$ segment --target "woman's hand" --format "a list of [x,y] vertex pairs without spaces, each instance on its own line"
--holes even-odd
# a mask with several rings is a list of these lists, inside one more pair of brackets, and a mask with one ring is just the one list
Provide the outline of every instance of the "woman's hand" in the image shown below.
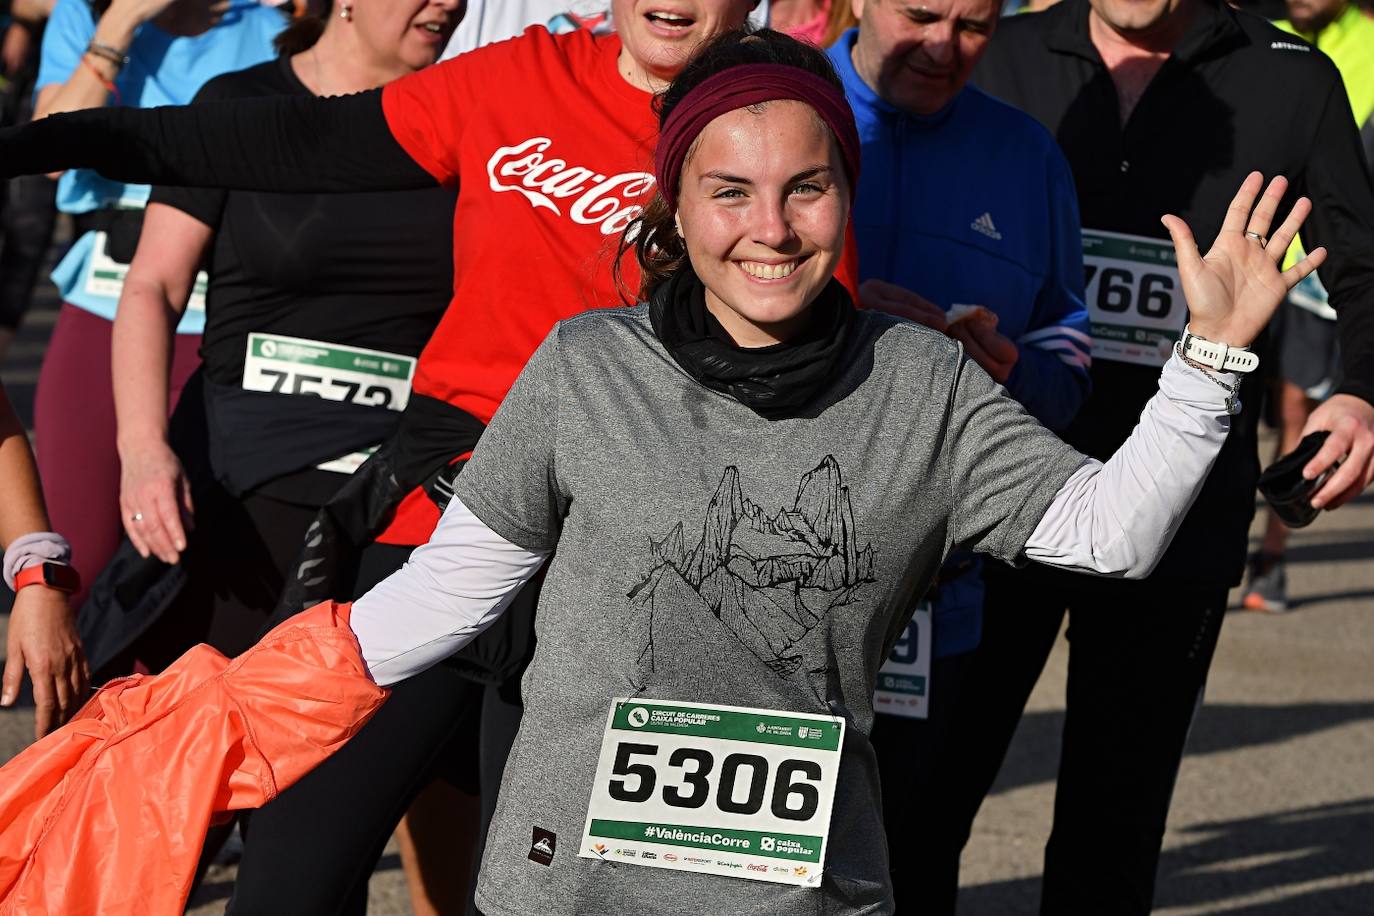
[[885,312],[914,322],[944,333],[962,343],[966,353],[999,383],[1005,383],[1019,356],[1016,344],[995,330],[995,319],[990,326],[974,321],[957,321],[951,325],[946,311],[910,289],[871,277],[859,286],[860,307]]
[[23,70],[28,61],[33,44],[33,35],[28,24],[16,20],[12,20],[0,41],[0,73],[10,77],[17,77]]
[[143,558],[153,554],[165,563],[175,564],[186,547],[186,531],[193,528],[193,506],[190,488],[180,461],[164,440],[151,438],[146,444],[126,454],[121,449],[121,513],[125,531]]
[[1289,245],[1312,208],[1308,198],[1300,198],[1272,237],[1268,232],[1289,182],[1282,176],[1274,177],[1257,206],[1254,201],[1263,183],[1263,176],[1255,171],[1247,177],[1229,207],[1222,227],[1210,251],[1201,257],[1190,229],[1178,216],[1166,215],[1161,219],[1172,236],[1193,333],[1208,340],[1236,347],[1247,346],[1260,334],[1290,290],[1325,261],[1326,248],[1318,248],[1285,272],[1278,271]]
[[1374,405],[1354,395],[1337,392],[1312,411],[1302,435],[1324,430],[1331,433],[1318,453],[1303,469],[1303,476],[1310,480],[1319,476],[1338,460],[1344,461],[1312,497],[1311,502],[1315,508],[1335,509],[1358,496],[1374,481]]
[[873,278],[863,282],[859,287],[860,307],[885,312],[914,322],[944,333],[947,329],[948,323],[944,310],[914,292],[899,285]]
[[[53,114],[103,107],[113,98],[108,85],[119,77],[121,65],[102,56],[86,53],[64,82],[45,85],[36,94],[33,121],[41,120]],[[166,10],[175,0],[113,0],[112,4],[99,18],[91,41],[111,49],[118,54],[127,55],[135,34],[143,24]],[[48,173],[48,177],[56,179],[63,173],[57,171]]]
[[28,669],[32,682],[36,710],[35,740],[67,721],[80,707],[88,691],[89,673],[66,594],[40,585],[32,585],[19,590],[15,598],[8,630],[6,657],[0,706],[11,707],[18,697],[24,671]]
[[1019,349],[1015,342],[996,330],[996,325],[973,321],[958,321],[948,327],[947,334],[962,343],[966,353],[986,371],[998,384],[1005,384],[1019,358]]
[[127,51],[135,33],[140,26],[164,12],[176,0],[113,0],[97,24],[94,40],[122,52]]
[[170,6],[176,0],[113,0],[107,12],[115,12],[142,23],[154,18]]

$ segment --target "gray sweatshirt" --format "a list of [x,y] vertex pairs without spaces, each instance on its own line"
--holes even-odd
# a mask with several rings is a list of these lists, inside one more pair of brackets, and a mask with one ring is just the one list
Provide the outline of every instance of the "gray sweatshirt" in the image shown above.
[[[490,622],[554,548],[536,621],[538,648],[524,678],[525,711],[487,844],[478,893],[478,906],[493,916],[535,913],[875,913],[891,911],[876,765],[869,741],[875,678],[915,599],[926,591],[946,554],[958,545],[1014,563],[1032,559],[1104,575],[1148,574],[1193,499],[1229,428],[1224,391],[1200,373],[1173,360],[1137,434],[1108,465],[1086,459],[1032,419],[946,337],[874,312],[858,312],[847,367],[807,418],[770,421],[687,377],[657,340],[642,307],[591,312],[559,324],[528,364],[482,438],[435,536],[403,569],[357,602],[352,617],[371,671],[380,683],[394,682],[447,656]],[[611,863],[577,856],[608,712],[614,697],[699,702],[842,717],[846,725],[823,882],[819,889]],[[534,856],[531,839],[555,835],[555,854]]]

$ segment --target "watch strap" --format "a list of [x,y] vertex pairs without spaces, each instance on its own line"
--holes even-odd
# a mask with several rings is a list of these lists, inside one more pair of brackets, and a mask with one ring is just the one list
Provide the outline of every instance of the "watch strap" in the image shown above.
[[27,586],[40,585],[70,594],[79,589],[80,578],[75,569],[68,565],[44,561],[15,573],[15,591],[17,592]]
[[1191,333],[1189,329],[1185,328],[1182,344],[1182,354],[1185,358],[1214,370],[1241,373],[1247,373],[1255,370],[1259,364],[1259,356],[1245,348],[1231,347],[1224,343],[1211,341]]

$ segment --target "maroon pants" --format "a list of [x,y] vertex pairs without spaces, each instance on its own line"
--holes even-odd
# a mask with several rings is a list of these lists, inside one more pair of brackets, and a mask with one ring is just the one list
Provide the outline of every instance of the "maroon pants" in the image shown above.
[[[111,353],[112,322],[73,305],[63,303],[41,367],[34,403],[35,452],[52,529],[67,538],[73,550],[72,563],[81,576],[82,589],[73,597],[73,609],[79,609],[87,597],[89,587],[113,555],[122,535],[119,501],[120,464],[116,448],[116,420],[112,388]],[[170,376],[169,410],[174,406],[186,381],[199,364],[200,335],[177,334]]]

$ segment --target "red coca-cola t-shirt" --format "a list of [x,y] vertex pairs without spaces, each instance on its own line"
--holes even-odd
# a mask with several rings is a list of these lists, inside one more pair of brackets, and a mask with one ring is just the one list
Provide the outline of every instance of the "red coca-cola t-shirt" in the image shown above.
[[[383,108],[390,130],[408,154],[443,185],[460,187],[454,218],[454,297],[418,362],[412,390],[451,403],[487,423],[526,362],[557,321],[591,308],[623,305],[611,271],[619,235],[653,195],[652,152],[658,129],[649,94],[630,85],[618,73],[619,38],[578,31],[556,37],[536,26],[517,38],[480,48],[391,83],[383,90]],[[418,491],[408,497],[379,541],[405,544],[425,543],[438,521],[438,509]],[[632,257],[627,264],[626,282],[638,285]]]
[[[524,365],[557,321],[593,308],[624,305],[611,274],[620,233],[651,199],[655,183],[651,162],[658,127],[651,94],[629,85],[618,72],[619,38],[578,31],[556,36],[537,26],[517,38],[479,48],[386,85],[381,99],[390,131],[408,154],[443,185],[460,188],[454,216],[454,297],[419,359],[412,390],[445,401],[488,423]],[[438,508],[419,489],[407,497],[378,541],[396,544],[424,544],[439,521]],[[624,277],[633,290],[638,285],[638,271],[628,255]]]

